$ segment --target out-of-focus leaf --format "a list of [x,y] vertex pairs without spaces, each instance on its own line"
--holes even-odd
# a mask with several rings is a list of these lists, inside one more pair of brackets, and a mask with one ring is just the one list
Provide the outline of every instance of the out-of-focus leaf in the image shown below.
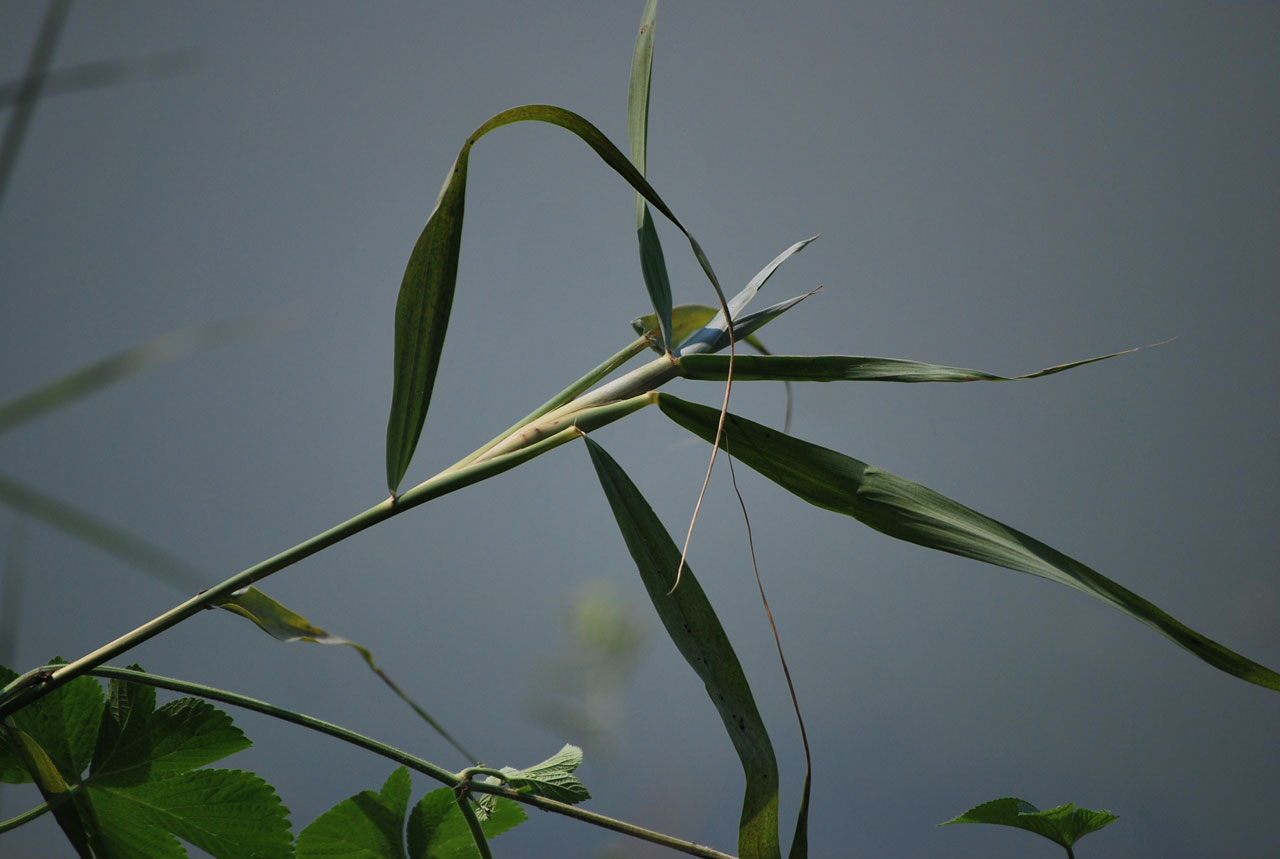
[[194,592],[207,583],[208,577],[201,571],[180,558],[123,529],[67,503],[52,497],[5,475],[0,475],[0,502],[38,519],[143,571],[181,590]]
[[643,496],[616,462],[589,437],[584,437],[590,456],[619,527],[647,591],[671,640],[705,685],[741,761],[747,781],[740,823],[738,849],[742,857],[779,857],[778,816],[778,772],[772,746],[740,664],[715,613],[692,571],[686,564],[678,587],[672,592],[682,554]]
[[218,601],[213,605],[248,619],[273,638],[283,642],[301,641],[320,644],[348,646],[355,650],[378,677],[466,759],[473,761],[478,760],[464,748],[432,717],[403,691],[375,662],[370,651],[353,641],[340,637],[312,624],[303,616],[284,606],[255,587],[249,587]]
[[95,362],[0,404],[0,434],[48,412],[66,406],[103,388],[195,351],[213,348],[244,337],[259,324],[245,319],[230,319],[168,333]]
[[424,424],[443,347],[455,288],[464,212],[466,178],[471,148],[482,136],[499,127],[522,121],[539,121],[559,126],[578,136],[685,235],[697,260],[721,301],[724,296],[709,261],[698,244],[635,167],[594,125],[571,111],[548,105],[525,105],[498,113],[475,130],[464,145],[445,181],[436,204],[410,256],[397,301],[395,335],[393,392],[387,432],[386,458],[388,486],[393,495],[397,492],[417,445]]
[[[742,320],[742,311],[783,262],[817,239],[816,235],[795,243],[776,257],[755,275],[747,285],[728,304],[730,318],[734,320],[734,331],[736,340]],[[679,345],[679,352],[714,352],[728,345],[727,322],[722,310],[718,310],[705,326]]]
[[1106,826],[1119,817],[1108,811],[1096,811],[1076,807],[1070,803],[1042,812],[1030,803],[1020,799],[1009,797],[990,801],[974,807],[960,815],[939,825],[966,823],[980,823],[1010,826],[1038,834],[1068,849],[1081,838]]
[[[644,10],[634,50],[629,89],[627,114],[631,160],[641,175],[646,175],[646,160],[649,100],[657,0],[648,0]],[[672,299],[669,279],[661,246],[649,209],[642,195],[636,193],[635,210],[643,278],[656,313],[662,350],[669,350],[674,342],[672,335]]]
[[[1058,365],[1020,376],[1006,377],[981,371],[900,359],[859,356],[824,355],[816,356],[743,356],[734,362],[734,381],[760,380],[829,382],[834,381],[882,381],[916,383],[930,382],[1015,381],[1035,379],[1137,351],[1145,346]],[[728,361],[727,356],[705,355],[687,355],[680,359],[682,375],[687,378],[701,380],[723,380],[727,375]]]
[[[727,452],[809,503],[850,516],[875,529],[902,540],[1053,580],[1089,594],[1145,623],[1220,670],[1263,687],[1280,690],[1280,674],[1253,661],[1192,630],[1150,602],[1090,568],[1035,539],[921,485],[829,449],[806,442],[729,413],[721,445]],[[719,411],[659,393],[658,405],[672,420],[709,442],[715,438]]]

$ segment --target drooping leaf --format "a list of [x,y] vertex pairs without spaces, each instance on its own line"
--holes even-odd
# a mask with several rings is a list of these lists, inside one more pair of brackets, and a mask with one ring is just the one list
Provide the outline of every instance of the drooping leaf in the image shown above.
[[[652,60],[658,0],[648,0],[644,10],[633,54],[628,99],[627,115],[631,161],[641,175],[647,175],[648,106],[651,82]],[[635,210],[643,278],[656,314],[660,345],[663,350],[670,350],[675,341],[672,334],[672,296],[662,248],[648,207],[643,196],[636,193]]]
[[1070,803],[1042,812],[1029,802],[1010,797],[993,800],[974,807],[962,814],[939,825],[966,823],[980,823],[1010,826],[1038,834],[1068,849],[1081,838],[1106,826],[1119,818],[1108,811],[1095,811],[1076,807]]
[[330,645],[348,646],[357,652],[373,672],[426,722],[465,758],[472,761],[478,759],[459,744],[444,727],[411,698],[376,663],[370,651],[357,643],[331,633],[310,623],[306,618],[283,605],[255,587],[249,587],[216,601],[215,606],[248,619],[273,638],[286,643],[298,641]]
[[[777,256],[754,276],[749,282],[728,304],[729,316],[734,322],[735,336],[739,329],[743,310],[782,263],[817,239],[816,235],[795,243]],[[714,352],[728,345],[727,324],[723,310],[718,310],[705,326],[680,344],[680,354],[699,352]]]
[[536,795],[570,804],[575,804],[590,798],[590,794],[580,780],[573,773],[582,762],[583,754],[580,748],[567,744],[549,759],[524,769],[502,768],[507,783],[517,790],[527,790]]
[[445,338],[455,288],[465,201],[465,187],[471,147],[484,135],[497,128],[521,121],[538,121],[557,125],[575,134],[686,236],[693,252],[720,300],[724,300],[718,280],[702,249],[636,168],[596,127],[574,112],[550,105],[526,105],[506,110],[490,118],[467,139],[446,179],[435,206],[409,258],[397,302],[395,332],[393,392],[387,432],[386,458],[388,486],[394,496],[411,460],[423,428]]
[[[725,424],[724,449],[782,487],[814,505],[848,515],[873,528],[898,539],[1053,580],[1100,599],[1153,628],[1218,669],[1257,685],[1280,691],[1280,674],[1231,650],[1182,624],[1152,603],[1092,569],[1033,538],[923,486],[834,451],[800,440],[730,413]],[[658,405],[672,420],[709,442],[715,437],[719,411],[659,393]]]
[[[440,788],[426,794],[414,807],[409,817],[408,832],[409,859],[472,859],[479,856],[472,834],[458,807],[452,789]],[[478,814],[482,831],[487,839],[494,838],[526,820],[527,816],[517,803],[506,798],[486,796],[492,810],[482,815]]]
[[[1005,377],[981,371],[900,359],[859,356],[822,355],[814,356],[744,356],[734,362],[734,381],[760,380],[829,382],[834,381],[884,381],[914,383],[935,382],[955,383],[978,381],[1018,381],[1039,378],[1133,352],[1146,347],[1137,348],[1058,365],[1016,377]],[[680,358],[681,372],[684,377],[697,380],[723,380],[727,375],[728,361],[727,356],[705,355],[687,355]]]
[[743,765],[746,785],[739,831],[739,853],[744,857],[780,857],[778,829],[778,770],[769,736],[757,709],[744,673],[715,613],[691,570],[685,565],[679,587],[672,592],[682,554],[643,496],[616,462],[589,437],[584,437],[595,469],[628,548],[636,564],[645,587],[670,638],[704,684]]
[[296,859],[406,859],[404,836],[407,809],[412,785],[409,770],[402,766],[392,772],[379,792],[368,790],[342,801],[324,813],[303,830],[297,837]]

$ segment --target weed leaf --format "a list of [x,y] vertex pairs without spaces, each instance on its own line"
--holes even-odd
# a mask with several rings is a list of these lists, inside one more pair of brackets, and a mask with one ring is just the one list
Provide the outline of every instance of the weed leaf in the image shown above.
[[643,496],[616,462],[589,437],[584,437],[594,466],[626,544],[636,564],[645,587],[671,640],[705,685],[741,761],[747,779],[737,845],[742,857],[780,857],[778,830],[778,773],[772,745],[740,664],[715,613],[689,566],[684,567],[680,587],[671,592],[682,554]]
[[[1183,625],[1152,603],[1092,569],[1033,538],[923,486],[834,451],[800,440],[730,413],[721,444],[733,456],[811,504],[848,515],[873,528],[898,539],[1056,581],[1093,596],[1148,625],[1218,669],[1257,685],[1280,691],[1280,675]],[[675,422],[707,441],[714,440],[719,411],[658,393],[658,406]]]
[[536,795],[570,804],[575,804],[590,798],[590,794],[582,783],[573,773],[582,762],[583,754],[580,748],[567,744],[562,749],[550,758],[531,767],[519,770],[508,767],[501,768],[507,783],[516,790],[527,790]]
[[[292,857],[292,841],[286,812],[272,788],[252,773],[198,768],[251,745],[226,714],[200,699],[182,698],[156,709],[153,688],[112,679],[105,702],[99,682],[81,676],[14,714],[12,724],[26,736],[37,740],[64,782],[77,785],[71,800],[54,811],[79,854],[105,859],[164,859],[187,856],[178,838],[220,859]],[[0,741],[0,769],[9,781],[12,752],[4,749],[7,739]],[[88,777],[80,778],[85,765],[89,765]]]
[[939,825],[966,823],[980,823],[1010,826],[1038,834],[1068,849],[1081,838],[1106,826],[1119,818],[1108,811],[1094,811],[1076,807],[1070,803],[1042,812],[1029,802],[1010,797],[993,800],[974,807],[962,814]]

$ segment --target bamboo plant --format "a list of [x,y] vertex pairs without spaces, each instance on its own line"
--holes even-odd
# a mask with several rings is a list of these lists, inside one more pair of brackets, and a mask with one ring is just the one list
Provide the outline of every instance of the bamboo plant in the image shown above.
[[[490,856],[489,840],[525,820],[523,805],[550,811],[695,855],[726,856],[720,851],[591,812],[580,805],[590,794],[574,774],[583,754],[571,744],[537,765],[516,768],[476,765],[455,771],[317,718],[198,683],[146,674],[138,666],[110,667],[132,649],[210,607],[234,611],[278,638],[349,644],[274,601],[255,585],[338,542],[444,495],[501,474],[563,445],[577,442],[592,464],[628,551],[667,635],[701,681],[742,764],[744,784],[736,850],[743,857],[778,857],[782,851],[779,772],[772,742],[736,654],[687,558],[688,544],[673,537],[628,476],[601,444],[597,430],[650,406],[710,446],[708,476],[717,461],[743,463],[811,505],[835,511],[894,538],[1043,578],[1077,589],[1129,615],[1224,673],[1279,691],[1280,675],[1195,631],[1122,585],[1036,539],[915,482],[732,412],[732,385],[757,381],[950,383],[1028,381],[1125,354],[1101,355],[1014,377],[917,361],[863,356],[739,354],[739,344],[760,345],[755,333],[812,295],[808,292],[756,310],[749,305],[781,265],[816,239],[807,237],[786,247],[740,291],[728,296],[701,246],[647,178],[648,109],[657,2],[648,0],[633,54],[628,103],[629,156],[582,116],[558,106],[531,104],[500,112],[466,137],[407,263],[396,306],[392,394],[386,434],[387,498],[327,530],[223,580],[77,659],[16,671],[0,668],[0,780],[36,783],[46,803],[0,825],[0,833],[51,811],[77,854],[84,857],[184,856],[180,839],[218,857],[355,856]],[[402,485],[427,419],[454,298],[472,148],[489,133],[523,121],[556,125],[577,137],[634,190],[640,269],[653,313],[634,322],[635,338],[527,415],[441,472],[407,489]],[[265,714],[355,745],[398,764],[381,787],[343,801],[294,836],[275,790],[254,774],[206,767],[249,743],[227,715],[210,702]],[[173,354],[151,343],[0,405],[0,431],[11,428]],[[113,528],[0,476],[0,498],[104,548],[175,576],[179,562],[152,554]],[[1012,824],[1051,838],[1066,848],[1115,816],[1066,806],[1044,812],[1021,800],[1003,798],[977,807],[952,821]],[[654,218],[663,217],[684,236],[707,281],[707,304],[675,306]],[[720,409],[692,403],[660,390],[675,378],[720,385]],[[809,776],[805,777],[789,842],[789,856],[806,856]],[[411,770],[441,784],[409,809]],[[157,708],[156,688],[186,695]],[[221,328],[204,339],[226,339]]]

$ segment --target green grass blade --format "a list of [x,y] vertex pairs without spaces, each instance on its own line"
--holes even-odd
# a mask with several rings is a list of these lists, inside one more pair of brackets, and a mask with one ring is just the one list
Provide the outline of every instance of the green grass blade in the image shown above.
[[[674,342],[681,343],[694,333],[705,326],[709,320],[719,312],[717,308],[711,306],[690,304],[676,306],[673,310],[673,328],[672,335]],[[633,320],[631,324],[635,333],[655,339],[658,331],[656,314],[647,314]],[[753,335],[737,338],[747,343],[762,354],[770,354],[759,339]],[[661,347],[654,347],[654,351],[662,352]]]
[[616,462],[588,437],[584,437],[594,466],[628,548],[638,568],[645,587],[673,643],[703,681],[742,762],[746,783],[738,846],[741,857],[780,857],[778,833],[778,773],[772,746],[741,667],[717,617],[691,570],[685,566],[679,587],[670,593],[682,555],[643,496]]
[[436,204],[409,258],[396,305],[393,393],[387,431],[386,464],[389,489],[394,496],[406,472],[421,435],[441,355],[454,294],[465,203],[465,185],[471,148],[482,136],[500,127],[521,121],[538,121],[557,125],[575,134],[683,233],[721,302],[725,298],[712,268],[700,246],[647,181],[607,137],[583,117],[565,109],[549,105],[525,105],[498,113],[476,129],[464,144],[442,188]]
[[[658,0],[648,0],[644,10],[633,54],[628,99],[627,115],[631,161],[642,176],[647,174],[648,105],[651,86],[652,60]],[[672,296],[662,248],[648,207],[642,195],[636,193],[635,210],[643,277],[656,313],[661,347],[669,351],[676,342],[672,335]]]
[[[732,414],[727,416],[722,444],[733,456],[811,504],[848,515],[873,528],[898,539],[1056,581],[1093,596],[1153,628],[1219,670],[1264,687],[1280,691],[1280,674],[1231,650],[1182,624],[1152,603],[1092,569],[1033,538],[923,486],[834,451],[792,437]],[[709,442],[715,437],[719,411],[658,393],[658,406],[674,421]]]
[[[914,383],[933,382],[955,383],[978,381],[1019,381],[1039,378],[1137,351],[1145,347],[1137,348],[1062,364],[1015,377],[1005,377],[982,371],[900,359],[859,356],[826,355],[816,356],[742,356],[734,362],[734,381],[760,380],[829,382],[834,381],[880,381]],[[684,378],[703,380],[722,380],[727,376],[728,357],[713,355],[689,355],[681,357],[680,364]]]

